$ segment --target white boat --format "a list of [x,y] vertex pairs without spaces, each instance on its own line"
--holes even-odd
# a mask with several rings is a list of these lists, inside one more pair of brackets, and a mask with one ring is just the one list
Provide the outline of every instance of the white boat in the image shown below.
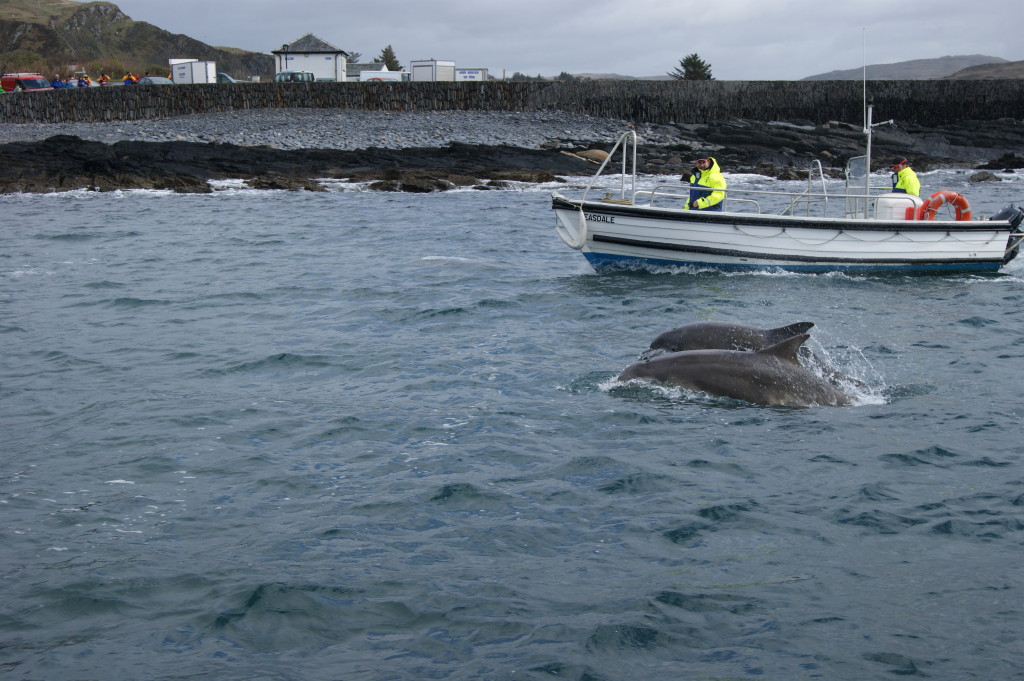
[[[868,137],[867,155],[851,159],[847,169],[845,194],[828,193],[820,161],[809,171],[806,189],[798,193],[726,189],[722,212],[684,209],[691,187],[687,184],[665,184],[643,191],[637,189],[636,134],[631,130],[622,135],[579,199],[568,198],[557,191],[551,193],[556,232],[565,244],[581,252],[596,270],[653,265],[730,269],[780,269],[793,271],[996,272],[1015,257],[1024,234],[1020,229],[1024,210],[1011,204],[989,219],[973,219],[965,196],[943,189],[927,199],[870,187],[870,106],[865,131]],[[604,170],[622,159],[617,191],[590,198],[605,191],[598,186]],[[786,206],[777,213],[765,212],[760,206],[772,203]],[[939,212],[951,214],[936,220]]]

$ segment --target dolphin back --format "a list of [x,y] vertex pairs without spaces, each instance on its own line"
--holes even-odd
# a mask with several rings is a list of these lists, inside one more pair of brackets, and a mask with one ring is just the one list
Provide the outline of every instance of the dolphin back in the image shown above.
[[808,331],[814,324],[810,322],[800,322],[773,329],[764,329],[739,323],[716,321],[690,323],[662,333],[652,341],[648,352],[659,350],[669,352],[708,349],[719,349],[755,351]]

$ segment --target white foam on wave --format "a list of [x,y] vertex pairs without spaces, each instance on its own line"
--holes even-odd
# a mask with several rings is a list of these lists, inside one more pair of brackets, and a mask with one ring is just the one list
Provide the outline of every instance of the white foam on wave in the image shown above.
[[244,180],[240,178],[234,179],[212,180],[207,181],[214,190],[245,190],[249,189]]
[[493,260],[478,258],[473,258],[462,256],[450,256],[432,255],[430,256],[422,256],[419,261],[444,265],[473,265],[496,266],[501,266],[501,263]]
[[[679,386],[671,386],[644,379],[632,379],[625,381],[618,381],[616,377],[598,383],[598,389],[606,393],[625,388],[634,387],[648,392],[658,397],[674,401],[701,402],[701,403],[721,401],[731,404],[745,401],[712,394]],[[836,382],[838,388],[851,399],[851,406],[875,406],[887,404],[883,389],[841,380]],[[768,406],[750,402],[750,406]]]
[[97,191],[84,187],[71,190],[42,193],[26,192],[9,194],[5,196],[30,199],[34,201],[67,201],[98,200],[103,201],[124,200],[143,195],[175,195],[174,190],[164,189],[119,189],[111,191]]

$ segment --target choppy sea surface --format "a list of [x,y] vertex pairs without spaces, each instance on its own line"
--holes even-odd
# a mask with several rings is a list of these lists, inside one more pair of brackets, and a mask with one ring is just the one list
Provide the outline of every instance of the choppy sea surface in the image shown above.
[[[691,679],[850,680],[904,678],[1004,680],[1024,677],[1024,449],[1023,444],[1024,262],[993,276],[872,276],[646,271],[596,274],[555,236],[546,187],[510,191],[400,195],[337,189],[323,194],[226,189],[207,196],[144,192],[3,196],[0,238],[0,430],[4,447],[0,465],[0,678],[62,681],[183,679],[325,681],[430,679],[640,681]],[[661,331],[702,319],[771,326],[811,320],[814,351],[865,384],[852,408],[772,408],[675,389],[616,385],[614,379]],[[965,192],[978,215],[1024,199],[1020,178],[970,187],[961,173],[924,173],[925,186]]]

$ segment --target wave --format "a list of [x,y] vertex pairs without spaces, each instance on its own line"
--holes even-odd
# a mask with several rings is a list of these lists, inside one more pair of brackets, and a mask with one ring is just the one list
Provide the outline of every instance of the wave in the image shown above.
[[208,368],[202,372],[210,376],[247,373],[278,372],[284,370],[291,372],[307,370],[315,370],[339,366],[326,355],[305,355],[286,352],[272,354],[262,358],[234,363],[218,368]]

